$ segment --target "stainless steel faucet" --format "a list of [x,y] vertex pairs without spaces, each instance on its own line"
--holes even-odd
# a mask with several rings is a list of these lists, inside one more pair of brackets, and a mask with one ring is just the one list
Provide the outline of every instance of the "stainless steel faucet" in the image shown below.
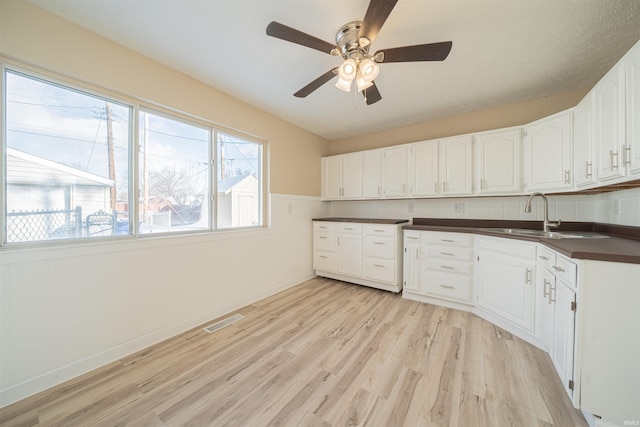
[[544,232],[549,232],[551,228],[556,228],[561,224],[561,220],[559,219],[556,221],[550,221],[548,215],[548,199],[543,193],[539,192],[533,192],[529,197],[526,203],[525,208],[526,213],[531,213],[531,202],[534,197],[539,196],[543,198],[544,204],[544,215],[543,228]]

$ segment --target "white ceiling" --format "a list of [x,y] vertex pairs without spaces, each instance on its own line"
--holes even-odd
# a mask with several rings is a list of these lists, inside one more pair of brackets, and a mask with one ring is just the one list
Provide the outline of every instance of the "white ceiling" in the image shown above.
[[382,96],[380,102],[367,107],[360,94],[340,92],[331,81],[304,99],[292,97],[294,92],[341,62],[340,58],[267,36],[265,30],[268,23],[274,20],[335,44],[335,32],[346,22],[363,19],[369,0],[29,0],[37,5],[255,106],[330,140],[363,134],[435,118],[592,86],[640,37],[640,0],[399,0],[371,48],[371,53],[384,48],[452,40],[453,48],[445,62],[383,63],[376,83]]

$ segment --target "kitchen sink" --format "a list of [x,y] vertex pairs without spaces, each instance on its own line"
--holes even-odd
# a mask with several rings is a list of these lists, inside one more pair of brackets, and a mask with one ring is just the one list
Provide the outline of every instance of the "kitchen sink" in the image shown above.
[[511,235],[529,237],[536,237],[556,239],[587,239],[608,238],[609,236],[598,233],[586,231],[554,231],[546,232],[542,230],[523,229],[513,228],[483,228],[482,230],[488,232]]

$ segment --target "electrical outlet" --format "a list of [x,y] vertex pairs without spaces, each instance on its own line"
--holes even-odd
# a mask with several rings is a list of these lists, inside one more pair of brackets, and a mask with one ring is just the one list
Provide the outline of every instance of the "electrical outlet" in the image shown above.
[[410,213],[414,213],[414,203],[408,203],[408,208],[407,212]]
[[454,205],[454,209],[455,213],[464,213],[465,211],[465,204],[463,203],[457,203]]

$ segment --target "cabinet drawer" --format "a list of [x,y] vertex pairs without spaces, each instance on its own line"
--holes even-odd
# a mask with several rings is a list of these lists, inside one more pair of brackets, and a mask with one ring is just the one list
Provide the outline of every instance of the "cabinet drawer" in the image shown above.
[[420,243],[421,239],[421,236],[422,232],[413,230],[404,230],[404,237],[405,245],[407,242],[416,243]]
[[467,247],[471,247],[473,244],[473,235],[466,233],[456,233],[434,232],[427,232],[425,241],[430,245],[446,245]]
[[552,270],[556,262],[556,253],[552,250],[542,245],[539,249],[538,259],[542,262],[544,266]]
[[336,224],[331,222],[319,221],[314,221],[313,224],[313,230],[316,231],[320,231],[331,232],[335,231],[336,227]]
[[362,224],[358,223],[340,223],[337,225],[337,229],[339,233],[348,233],[361,234],[362,232]]
[[470,275],[472,274],[472,268],[473,264],[469,262],[454,260],[441,259],[429,258],[426,262],[426,268],[432,270],[437,270],[437,271],[461,274]]
[[561,255],[556,255],[556,262],[553,270],[557,278],[561,280],[568,285],[575,288],[576,286],[576,272],[577,268],[576,264]]
[[336,252],[331,252],[319,251],[315,250],[313,258],[313,268],[317,270],[321,270],[325,271],[334,272],[337,270],[337,261]]
[[502,238],[483,237],[477,240],[478,244],[478,249],[485,250],[504,255],[530,261],[536,261],[536,244],[534,243],[519,242],[511,239]]
[[426,270],[424,278],[424,288],[427,293],[437,296],[456,300],[464,302],[471,302],[472,277],[467,276],[430,271]]
[[375,258],[365,258],[364,267],[365,277],[373,280],[391,283],[395,283],[396,279],[396,265],[395,261]]
[[395,236],[396,226],[392,225],[380,224],[365,224],[365,234],[369,235],[380,236],[386,236],[393,237]]
[[428,258],[433,257],[445,259],[451,259],[463,261],[471,261],[473,258],[473,249],[469,248],[449,246],[442,246],[428,245],[426,248],[426,255]]
[[329,232],[314,232],[313,237],[313,246],[314,250],[335,251],[336,245],[335,233]]
[[395,259],[395,239],[392,237],[387,237],[371,236],[367,235],[365,238],[365,256],[372,257],[390,259]]

